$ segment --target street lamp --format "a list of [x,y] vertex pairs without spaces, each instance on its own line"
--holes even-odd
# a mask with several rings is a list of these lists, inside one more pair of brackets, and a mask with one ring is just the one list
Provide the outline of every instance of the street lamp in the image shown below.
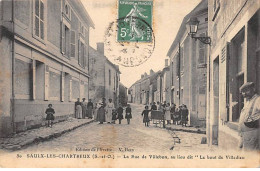
[[198,29],[199,21],[197,18],[198,17],[192,17],[187,21],[186,25],[188,32],[189,35],[196,40],[197,40],[197,39],[201,41],[202,43],[211,45],[211,38],[209,37],[197,37],[193,35],[196,35]]

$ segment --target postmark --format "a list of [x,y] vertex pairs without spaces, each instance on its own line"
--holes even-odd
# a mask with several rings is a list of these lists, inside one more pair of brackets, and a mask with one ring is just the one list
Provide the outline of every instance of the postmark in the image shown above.
[[[152,27],[152,16],[147,15],[144,11],[148,12],[150,10],[145,10],[141,5],[139,6],[137,5],[141,2],[147,6],[152,5],[152,1],[131,1],[119,0],[118,9],[119,7],[118,16],[122,18],[120,18],[115,21],[111,22],[108,27],[105,34],[105,46],[106,56],[112,61],[120,65],[127,67],[133,67],[138,66],[142,64],[149,59],[153,52],[155,47],[155,38]],[[144,13],[141,15],[132,15],[134,9],[138,9],[138,11],[142,11]],[[123,8],[120,9],[120,3],[126,5],[126,3],[128,8]],[[119,11],[122,9],[125,11],[121,12]]]

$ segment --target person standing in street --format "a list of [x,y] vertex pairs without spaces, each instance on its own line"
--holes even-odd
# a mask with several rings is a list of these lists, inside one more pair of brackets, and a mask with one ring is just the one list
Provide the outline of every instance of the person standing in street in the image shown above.
[[188,111],[187,106],[183,104],[181,110],[181,120],[182,126],[185,126],[185,128],[188,120]]
[[145,123],[145,126],[149,127],[149,121],[150,123],[149,114],[150,110],[148,110],[148,106],[145,106],[145,111],[144,109],[141,115],[143,116],[143,123]]
[[165,120],[167,120],[167,125],[170,124],[171,124],[171,114],[170,109],[171,111],[170,104],[171,103],[167,103],[165,109]]
[[81,105],[82,107],[82,117],[84,120],[87,114],[87,101],[86,103],[85,98],[83,98],[82,101]]
[[88,119],[92,119],[93,117],[93,110],[94,106],[91,99],[89,99],[89,102],[87,104],[87,115]]
[[121,123],[122,118],[123,120],[123,108],[120,102],[118,109],[117,110],[118,117],[119,123],[120,125]]
[[246,102],[243,109],[242,109],[239,120],[239,134],[241,138],[239,145],[239,147],[246,151],[252,151],[254,150],[259,151],[260,149],[260,138],[259,140],[260,130],[259,126],[260,118],[260,96],[256,93],[255,88],[255,84],[252,82],[248,82],[243,84],[240,88],[240,92],[241,92],[244,98],[246,98]]
[[107,123],[111,123],[112,121],[112,112],[114,108],[114,103],[113,103],[111,98],[110,97],[109,102],[106,107],[106,121]]
[[98,108],[97,115],[97,119],[100,123],[101,124],[106,121],[105,116],[106,109],[105,111],[106,105],[106,100],[107,99],[103,98],[101,103],[99,104],[100,106]]
[[112,111],[112,122],[114,125],[117,119],[117,112],[114,108]]
[[95,103],[95,105],[93,109],[94,116],[94,120],[97,121],[98,121],[97,118],[97,112],[98,108],[97,107],[97,103]]
[[170,112],[171,114],[171,118],[173,122],[173,125],[175,121],[174,120],[175,109],[175,105],[176,104],[172,103],[170,108],[171,108]]
[[129,103],[126,109],[126,113],[125,118],[127,119],[127,123],[130,124],[130,119],[132,119],[131,108],[130,104]]
[[75,103],[75,117],[79,119],[83,118],[82,117],[82,108],[80,100],[80,98],[77,98],[77,101]]
[[151,110],[157,110],[157,107],[155,102],[154,101],[151,107]]
[[52,109],[52,104],[49,104],[48,107],[45,112],[47,114],[46,119],[48,122],[48,127],[52,127],[53,123],[54,117],[55,112],[53,108]]

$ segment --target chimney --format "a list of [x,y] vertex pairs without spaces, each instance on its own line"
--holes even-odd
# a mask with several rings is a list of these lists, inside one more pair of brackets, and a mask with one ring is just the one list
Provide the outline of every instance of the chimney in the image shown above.
[[168,67],[168,59],[165,59],[165,67]]
[[150,73],[150,75],[154,74],[154,72],[151,68]]
[[141,79],[145,77],[144,76],[142,73],[141,78]]
[[104,43],[100,42],[98,43],[97,44],[97,51],[103,55],[104,55]]
[[147,77],[147,73],[145,71],[144,76],[145,77]]

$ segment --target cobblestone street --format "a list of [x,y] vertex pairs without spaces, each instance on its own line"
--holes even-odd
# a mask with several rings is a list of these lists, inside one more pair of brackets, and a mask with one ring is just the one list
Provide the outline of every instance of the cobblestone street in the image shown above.
[[[143,105],[132,104],[132,111],[133,118],[131,121],[130,125],[127,125],[125,118],[120,126],[117,120],[116,124],[99,124],[96,122],[86,125],[63,135],[63,136],[33,145],[21,151],[51,151],[75,151],[76,148],[87,148],[98,147],[114,149],[112,150],[117,152],[119,148],[128,148],[130,152],[131,149],[137,152],[153,152],[157,151],[164,152],[170,152],[170,150],[177,151],[189,150],[194,149],[198,150],[207,149],[207,144],[200,144],[201,138],[206,135],[200,134],[176,131],[172,131],[156,127],[152,123],[150,127],[145,127],[142,121],[141,111],[144,109]],[[179,140],[180,138],[180,143],[177,142],[176,138],[172,138],[177,136]]]

